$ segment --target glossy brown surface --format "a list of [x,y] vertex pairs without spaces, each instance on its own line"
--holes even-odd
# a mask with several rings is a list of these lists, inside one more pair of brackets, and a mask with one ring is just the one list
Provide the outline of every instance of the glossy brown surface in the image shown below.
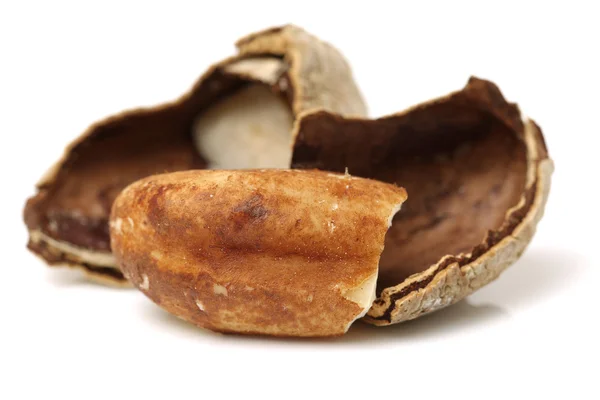
[[374,297],[377,268],[390,218],[406,197],[405,189],[375,181],[317,171],[258,170],[254,171],[188,171],[150,177],[137,182],[125,189],[115,202],[111,220],[112,247],[118,262],[128,279],[163,308],[200,326],[215,330],[293,336],[326,336],[343,334],[352,321],[368,310]]

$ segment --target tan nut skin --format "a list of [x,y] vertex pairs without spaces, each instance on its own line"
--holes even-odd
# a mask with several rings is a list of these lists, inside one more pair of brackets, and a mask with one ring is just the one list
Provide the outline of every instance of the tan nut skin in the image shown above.
[[271,170],[231,171],[204,171],[179,172],[149,177],[127,187],[114,202],[111,217],[111,244],[118,263],[127,278],[162,308],[196,325],[217,331],[284,336],[331,336],[344,334],[353,321],[366,313],[374,299],[379,258],[391,219],[406,198],[405,189],[376,181],[317,171]]

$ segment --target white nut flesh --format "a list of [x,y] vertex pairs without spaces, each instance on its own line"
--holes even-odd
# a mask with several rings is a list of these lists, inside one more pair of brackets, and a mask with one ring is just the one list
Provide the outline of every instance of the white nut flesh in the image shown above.
[[282,98],[271,91],[266,85],[255,83],[248,86],[231,95],[201,114],[196,120],[193,130],[195,144],[200,154],[208,163],[209,169],[249,169],[272,168],[289,168],[292,154],[292,139],[291,134],[294,118],[290,107]]

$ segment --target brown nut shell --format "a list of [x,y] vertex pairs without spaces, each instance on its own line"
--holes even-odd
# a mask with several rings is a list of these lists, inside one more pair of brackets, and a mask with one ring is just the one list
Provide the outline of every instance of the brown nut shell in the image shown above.
[[148,177],[127,187],[114,202],[111,218],[111,237],[114,254],[126,277],[156,303],[172,313],[199,326],[217,331],[284,336],[328,336],[344,334],[352,322],[366,313],[374,300],[378,264],[389,222],[407,196],[404,189],[377,181],[317,171],[271,170],[241,171],[186,171]]
[[151,108],[131,110],[95,123],[67,148],[64,155],[37,184],[37,194],[28,200],[24,212],[24,217],[29,233],[28,248],[52,265],[65,264],[83,269],[93,277],[115,284],[127,284],[116,264],[110,248],[108,221],[111,205],[122,189],[132,182],[150,175],[172,171],[205,168],[208,162],[196,151],[192,138],[193,122],[206,110],[250,84],[264,85],[288,104],[294,119],[304,112],[317,108],[348,115],[365,115],[366,108],[352,77],[348,64],[336,49],[297,27],[289,25],[255,33],[236,42],[238,54],[211,67],[188,92],[175,101]]
[[299,123],[293,161],[293,168],[316,168],[340,172],[348,167],[352,174],[404,186],[410,195],[401,212],[397,214],[387,235],[385,249],[381,258],[378,285],[378,298],[364,320],[375,325],[386,325],[412,319],[456,302],[493,280],[522,254],[533,235],[543,213],[550,186],[550,178],[553,168],[541,131],[532,120],[523,118],[517,106],[507,102],[493,83],[472,77],[464,89],[412,108],[405,112],[374,120],[346,118],[328,112],[319,112],[304,116]]

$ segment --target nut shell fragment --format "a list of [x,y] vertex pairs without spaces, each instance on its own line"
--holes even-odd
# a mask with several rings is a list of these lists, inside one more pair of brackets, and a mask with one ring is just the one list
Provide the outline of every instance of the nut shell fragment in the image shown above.
[[[236,44],[237,54],[211,67],[188,92],[175,101],[151,108],[131,110],[95,123],[66,149],[64,155],[37,184],[37,193],[25,204],[24,217],[30,235],[28,248],[52,265],[68,265],[81,268],[93,277],[117,284],[127,284],[112,258],[108,228],[108,220],[112,203],[123,188],[137,180],[154,174],[174,171],[207,168],[207,161],[196,150],[192,138],[193,125],[198,116],[214,105],[250,85],[263,85],[286,103],[295,119],[301,114],[317,108],[349,115],[364,115],[366,110],[347,63],[336,49],[297,27],[289,25],[258,32],[242,39]],[[293,139],[291,130],[287,132],[291,146]]]
[[522,254],[533,235],[543,212],[550,186],[550,178],[553,168],[541,131],[534,121],[524,118],[515,104],[508,103],[493,83],[472,77],[464,89],[414,107],[404,112],[374,120],[346,118],[328,112],[319,112],[307,115],[300,121],[293,161],[294,168],[315,168],[338,171],[348,168],[353,174],[405,186],[410,197],[396,217],[387,235],[385,250],[381,258],[377,300],[365,318],[366,322],[378,325],[386,325],[412,319],[456,302],[493,280]]
[[212,171],[179,172],[149,177],[133,184],[124,190],[114,203],[111,218],[112,247],[118,262],[128,279],[161,307],[197,325],[218,331],[285,336],[327,336],[343,334],[354,320],[364,315],[374,300],[378,264],[389,222],[407,196],[404,189],[371,180],[316,171],[272,170],[240,171]]

